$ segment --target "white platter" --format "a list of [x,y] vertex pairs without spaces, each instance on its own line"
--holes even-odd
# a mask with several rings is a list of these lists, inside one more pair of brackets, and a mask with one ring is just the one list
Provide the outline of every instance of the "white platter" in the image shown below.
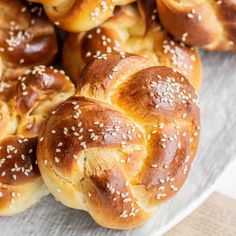
[[100,236],[109,235],[116,236],[161,235],[180,221],[198,206],[202,201],[206,199],[213,190],[215,183],[224,171],[232,162],[236,157],[236,54],[223,53],[203,53],[204,75],[204,79],[201,91],[202,123],[201,141],[199,151],[190,176],[188,180],[182,189],[174,199],[161,206],[157,212],[156,216],[143,227],[129,231],[120,231],[106,230],[96,225],[87,213],[69,209],[57,202],[50,196],[46,197],[38,204],[34,206],[26,212],[14,217],[0,217],[0,223],[1,235],[13,236],[28,236],[32,235],[37,236],[49,236],[53,235],[68,236],[80,235],[87,236]]

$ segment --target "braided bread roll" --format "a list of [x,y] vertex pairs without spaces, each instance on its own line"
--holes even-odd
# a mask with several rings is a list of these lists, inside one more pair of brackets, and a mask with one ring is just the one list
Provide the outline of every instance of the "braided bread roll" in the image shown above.
[[8,95],[12,93],[11,88],[14,86],[18,76],[22,75],[26,69],[38,65],[51,63],[57,52],[57,40],[55,30],[53,26],[43,14],[42,8],[37,5],[28,4],[26,1],[20,0],[0,0],[0,55],[2,58],[3,68],[4,68],[0,83],[0,99],[8,100],[9,99]]
[[145,2],[139,7],[142,14],[141,16],[136,6],[127,6],[117,9],[114,16],[100,26],[89,31],[75,34],[76,33],[69,33],[66,38],[63,50],[63,64],[68,74],[72,77],[74,81],[77,81],[82,68],[95,57],[102,57],[103,53],[110,53],[113,51],[124,51],[137,54],[149,58],[157,65],[162,65],[174,68],[175,69],[187,77],[192,85],[197,89],[199,89],[201,82],[201,62],[199,54],[195,49],[187,47],[174,40],[162,29],[158,23],[158,18],[156,10],[156,5],[155,1]]
[[43,66],[37,66],[31,70],[27,70],[24,75],[20,77],[16,85],[12,98],[7,101],[0,100],[0,216],[11,215],[16,214],[25,210],[33,204],[37,202],[41,197],[46,195],[48,192],[41,178],[39,170],[36,161],[36,154],[37,138],[43,124],[48,116],[58,104],[65,100],[74,93],[74,87],[68,78],[61,71]]
[[210,50],[229,50],[236,51],[236,0],[188,0],[190,1],[181,0],[177,1],[173,0],[157,0],[159,13],[162,22],[165,28],[176,38],[189,45],[200,47]]
[[99,25],[107,19],[112,15],[115,7],[121,5],[128,4],[136,0],[30,0],[33,2],[37,2],[42,3],[47,14],[50,19],[57,25],[65,30],[73,32],[87,31]]
[[198,98],[189,82],[180,74],[167,67],[156,67],[146,58],[134,55],[121,53],[114,53],[105,55],[89,63],[82,72],[77,93],[59,106],[54,113],[48,120],[41,134],[37,152],[38,162],[42,176],[50,192],[60,201],[68,207],[85,210],[92,216],[97,223],[104,227],[119,229],[130,229],[144,224],[151,216],[159,205],[174,196],[183,184],[188,174],[198,146],[199,132],[199,109]]

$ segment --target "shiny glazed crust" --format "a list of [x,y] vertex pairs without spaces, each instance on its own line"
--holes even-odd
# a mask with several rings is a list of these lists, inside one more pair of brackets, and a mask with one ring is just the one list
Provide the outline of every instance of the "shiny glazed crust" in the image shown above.
[[46,119],[56,106],[72,95],[74,91],[74,87],[70,80],[65,76],[63,71],[59,71],[51,67],[37,66],[31,70],[27,70],[18,80],[17,84],[12,91],[12,96],[6,101],[0,100],[0,216],[17,214],[25,210],[33,204],[40,200],[40,198],[48,193],[40,175],[36,160],[36,150],[38,135]]
[[182,75],[170,68],[154,66],[152,62],[143,57],[125,53],[105,54],[103,56],[91,61],[81,73],[76,94],[60,105],[50,117],[41,133],[37,151],[38,163],[43,178],[50,192],[66,206],[87,211],[97,223],[104,227],[119,229],[130,229],[144,224],[152,215],[158,205],[174,196],[182,186],[187,177],[198,146],[200,128],[198,98],[193,88]]
[[47,14],[50,19],[57,25],[67,31],[74,32],[86,31],[91,29],[99,25],[111,16],[116,6],[128,4],[136,0],[75,0],[30,0],[33,2],[37,2],[42,3]]
[[44,64],[46,65],[52,62],[57,52],[57,40],[55,30],[53,24],[44,16],[43,9],[37,5],[27,4],[27,1],[15,0],[0,0],[0,55],[2,60],[3,72],[0,83],[0,99],[8,99],[8,95],[12,93],[12,86],[14,86],[18,76],[22,75],[26,69],[38,65]]
[[208,50],[216,50],[220,51],[225,50],[229,50],[236,51],[236,0],[182,0],[178,1],[172,0],[157,0],[160,18],[165,28],[176,38],[184,42],[185,43],[193,46],[202,47]]

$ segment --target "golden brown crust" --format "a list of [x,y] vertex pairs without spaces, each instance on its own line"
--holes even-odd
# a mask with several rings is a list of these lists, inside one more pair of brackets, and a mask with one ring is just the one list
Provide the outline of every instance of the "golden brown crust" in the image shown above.
[[143,0],[137,0],[138,7],[140,12],[142,16],[145,21],[146,25],[146,32],[147,32],[153,28],[156,28],[158,23],[159,23],[159,17],[157,13],[157,8],[155,0],[151,0],[147,1]]
[[[117,9],[114,16],[97,28],[91,30],[86,33],[84,32],[78,34],[70,33],[68,34],[64,44],[63,55],[63,64],[70,76],[76,81],[79,79],[82,68],[95,57],[102,57],[104,53],[110,53],[113,51],[124,51],[144,56],[152,60],[157,65],[162,65],[174,68],[175,69],[187,77],[193,86],[197,89],[199,89],[201,81],[201,61],[198,52],[194,49],[187,47],[183,44],[172,39],[165,31],[161,29],[157,21],[157,15],[156,11],[152,10],[153,14],[149,16],[145,10],[146,5],[140,7],[143,16],[147,16],[145,22],[138,12],[135,6],[128,6]],[[152,1],[152,7],[156,9],[155,1]]]
[[57,52],[57,40],[55,30],[53,26],[44,15],[41,6],[29,4],[25,1],[17,0],[10,1],[6,0],[0,0],[0,7],[1,11],[0,22],[1,25],[0,30],[0,55],[2,58],[4,68],[0,86],[4,88],[4,92],[0,92],[1,99],[9,99],[8,95],[12,93],[11,88],[14,86],[18,76],[23,74],[26,69],[37,65],[44,64],[46,65],[52,62]]
[[[57,123],[52,117],[47,123],[49,128],[44,131],[48,134],[44,142],[51,142],[46,144],[52,147],[47,149],[47,156],[52,157],[49,161],[63,172],[67,173],[67,172],[71,173],[73,168],[71,161],[73,160],[73,154],[78,154],[84,150],[84,149],[98,147],[118,148],[122,146],[121,141],[123,136],[127,134],[135,126],[133,122],[129,120],[126,116],[122,115],[118,112],[106,106],[106,104],[100,104],[84,97],[73,97],[62,104],[61,109],[53,115],[60,118]],[[126,145],[131,145],[135,144],[139,145],[143,144],[142,139],[137,137],[142,134],[137,130],[130,134],[130,140],[127,140]],[[84,120],[80,127],[78,120]],[[77,141],[80,145],[74,146]],[[99,124],[95,124],[97,120],[99,120]],[[100,124],[106,124],[104,127]],[[107,126],[111,129],[109,132]],[[82,110],[84,112],[79,115]],[[130,124],[127,128],[126,124]],[[56,133],[52,131],[56,129]]]
[[[97,99],[104,101],[101,99],[107,99],[117,87],[120,82],[118,78],[123,77],[124,80],[136,72],[141,69],[148,68],[155,64],[143,57],[127,53],[120,52],[122,53],[116,53],[112,54],[113,56],[112,60],[108,61],[111,63],[104,63],[103,60],[107,61],[109,54],[103,54],[103,57],[98,57],[98,60],[92,61],[86,67],[81,73],[80,78],[77,84],[77,89],[79,94],[87,96],[89,93],[92,98],[93,96]],[[133,64],[132,68],[129,64]]]
[[0,150],[1,161],[0,170],[1,174],[0,177],[0,181],[2,185],[7,185],[16,186],[30,182],[37,178],[40,178],[40,174],[38,168],[36,164],[36,148],[37,138],[31,138],[29,139],[22,136],[8,136],[0,142],[1,149]]
[[129,113],[130,112],[130,116],[135,115],[135,120],[139,120],[140,122],[149,124],[157,120],[166,122],[175,119],[182,119],[182,115],[186,112],[186,105],[190,105],[189,103],[193,103],[187,111],[187,117],[194,117],[198,112],[198,104],[194,104],[196,97],[194,90],[189,85],[188,81],[180,74],[178,74],[171,69],[166,67],[156,67],[151,67],[139,71],[139,72],[133,75],[133,78],[123,83],[120,87],[116,88],[116,92],[113,96],[113,102],[121,107]]
[[[55,69],[51,67],[42,66],[42,65],[33,68],[32,70],[27,70],[22,76],[18,78],[18,83],[16,87],[16,92],[17,96],[16,101],[16,108],[19,114],[26,114],[34,108],[38,101],[44,101],[46,96],[48,99],[57,95],[59,91],[61,94],[65,91],[70,91],[74,89],[68,77],[66,77],[64,71]],[[53,109],[53,103],[50,108]]]
[[74,90],[73,85],[63,71],[56,70],[51,67],[42,66],[38,66],[28,70],[19,79],[17,83],[14,87],[12,96],[8,99],[4,101],[0,99],[0,215],[13,215],[25,210],[33,204],[40,200],[41,197],[48,193],[42,181],[36,161],[36,155],[37,137],[46,119],[56,106],[73,94]]
[[33,2],[38,2],[43,4],[46,12],[48,16],[55,24],[64,29],[71,32],[77,32],[86,31],[91,29],[99,25],[111,16],[112,16],[115,6],[123,5],[128,4],[136,0],[102,0],[104,1],[98,0],[62,0],[30,0]]
[[167,67],[152,67],[153,63],[142,57],[128,54],[117,53],[106,54],[90,62],[81,73],[81,78],[76,95],[70,98],[58,107],[55,112],[48,120],[40,136],[42,140],[38,144],[37,156],[40,170],[43,178],[48,188],[57,199],[67,206],[88,211],[97,223],[107,228],[126,229],[133,228],[144,224],[151,216],[158,205],[175,195],[186,179],[197,149],[198,143],[200,117],[198,99],[193,88],[186,79],[180,74]]
[[233,0],[224,0],[220,1],[212,0],[209,1],[205,0],[178,1],[170,0],[157,0],[160,18],[165,28],[176,38],[190,45],[195,46],[202,47],[208,50],[236,50],[236,17],[235,19],[236,11],[236,2]]

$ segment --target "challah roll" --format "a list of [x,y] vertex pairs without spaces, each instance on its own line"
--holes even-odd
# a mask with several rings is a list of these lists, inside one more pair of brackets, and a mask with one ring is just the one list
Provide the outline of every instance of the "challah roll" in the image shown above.
[[57,105],[72,95],[74,91],[74,87],[70,80],[65,76],[63,71],[59,71],[51,67],[37,66],[31,70],[27,70],[19,79],[13,91],[11,98],[7,101],[0,100],[0,216],[11,215],[16,214],[25,210],[33,204],[37,202],[40,198],[48,193],[42,180],[40,174],[36,161],[36,152],[37,138],[40,130],[45,120]]
[[68,74],[76,81],[79,79],[79,74],[84,66],[95,57],[102,58],[104,53],[110,53],[113,51],[124,51],[144,56],[152,60],[157,65],[162,65],[174,68],[175,69],[187,77],[192,85],[197,89],[200,87],[201,79],[201,61],[198,53],[195,49],[187,47],[185,45],[174,40],[163,30],[158,22],[158,18],[156,10],[156,5],[155,0],[153,1],[140,3],[139,7],[140,11],[134,6],[125,6],[116,10],[114,16],[100,26],[89,31],[75,34],[76,33],[69,33],[65,40],[63,51],[63,64]]
[[43,179],[49,190],[56,198],[68,207],[85,210],[91,215],[98,224],[104,227],[118,229],[130,229],[144,224],[153,214],[158,206],[175,195],[183,184],[187,177],[198,146],[199,132],[199,107],[197,95],[187,79],[173,69],[166,67],[153,66],[153,62],[143,57],[124,53],[117,53],[105,54],[92,61],[82,71],[78,86],[77,93],[56,108],[55,113],[51,115],[41,133],[37,151],[38,163]]
[[[12,92],[9,91],[17,79],[19,75],[22,75],[26,69],[38,65],[51,63],[57,52],[57,40],[55,30],[53,24],[43,15],[43,10],[40,6],[33,4],[29,4],[25,1],[21,0],[0,0],[0,55],[2,58],[3,68],[3,74],[0,83],[0,99],[6,96],[6,92],[8,89],[8,94]],[[1,94],[1,90],[5,90],[5,94]]]
[[236,51],[236,0],[177,0],[157,0],[159,13],[161,21],[166,29],[176,38],[189,45],[200,47],[210,50],[229,50]]
[[115,7],[116,6],[127,4],[136,1],[134,0],[31,0],[29,1],[42,3],[47,14],[50,19],[57,25],[65,30],[73,32],[87,31],[99,25],[107,19],[112,15]]

